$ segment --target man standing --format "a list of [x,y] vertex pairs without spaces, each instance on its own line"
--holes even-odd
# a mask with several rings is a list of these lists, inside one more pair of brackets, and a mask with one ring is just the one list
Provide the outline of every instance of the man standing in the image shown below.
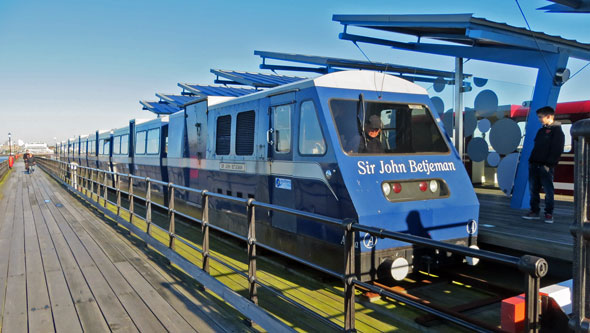
[[555,111],[552,107],[546,106],[536,111],[537,116],[543,126],[537,133],[534,142],[534,147],[529,159],[530,210],[528,214],[522,217],[530,220],[535,219],[539,219],[540,207],[540,191],[542,186],[545,192],[545,201],[544,222],[553,224],[554,192],[553,178],[554,176],[554,168],[557,164],[564,148],[564,134],[561,128],[561,123],[554,120]]

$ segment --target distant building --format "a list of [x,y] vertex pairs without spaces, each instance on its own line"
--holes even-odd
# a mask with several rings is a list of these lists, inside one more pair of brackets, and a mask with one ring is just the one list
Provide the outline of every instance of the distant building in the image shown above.
[[26,143],[24,146],[24,151],[28,150],[33,154],[39,155],[48,154],[53,154],[53,150],[49,149],[47,144],[45,143]]

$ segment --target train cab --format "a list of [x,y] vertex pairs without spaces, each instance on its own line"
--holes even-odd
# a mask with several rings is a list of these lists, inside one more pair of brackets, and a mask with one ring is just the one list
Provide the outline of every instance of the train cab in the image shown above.
[[99,131],[97,135],[97,143],[98,141],[97,148],[98,148],[97,155],[97,168],[103,170],[112,171],[111,166],[111,157],[112,149],[111,151],[112,133],[109,129],[105,131]]
[[[160,117],[155,119],[141,122],[141,121],[134,122],[134,137],[133,142],[134,146],[133,157],[133,168],[132,173],[138,176],[161,180],[168,183],[168,175],[166,162],[168,139],[168,117]],[[166,202],[167,189],[161,185],[157,184],[152,184],[152,195],[155,200],[163,200],[160,202]],[[145,193],[146,183],[142,181],[138,181],[133,184],[136,186],[138,193]]]

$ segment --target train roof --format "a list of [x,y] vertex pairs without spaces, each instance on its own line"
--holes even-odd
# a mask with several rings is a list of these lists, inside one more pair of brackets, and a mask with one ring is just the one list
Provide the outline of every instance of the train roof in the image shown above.
[[427,95],[427,91],[422,87],[409,81],[388,74],[372,71],[350,70],[352,71],[340,71],[331,73],[314,78],[283,85],[229,100],[215,105],[215,107],[220,107],[262,98],[298,89],[308,88],[313,86],[318,87],[372,91],[411,94]]
[[[211,69],[210,71],[217,76],[215,83],[228,84],[234,84],[251,86],[257,88],[270,88],[282,85],[300,81],[307,79],[308,78],[302,77],[272,74],[246,72],[229,70]],[[224,80],[219,79],[221,76]]]

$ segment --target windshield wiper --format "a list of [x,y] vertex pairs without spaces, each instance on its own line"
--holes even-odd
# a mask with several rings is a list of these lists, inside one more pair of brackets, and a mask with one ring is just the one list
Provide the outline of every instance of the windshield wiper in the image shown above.
[[[357,128],[358,128],[363,139],[364,145],[365,148],[367,145],[367,139],[365,130],[366,118],[366,111],[365,106],[364,95],[362,92],[359,96],[359,104],[357,110]],[[362,111],[362,116],[361,114]]]

